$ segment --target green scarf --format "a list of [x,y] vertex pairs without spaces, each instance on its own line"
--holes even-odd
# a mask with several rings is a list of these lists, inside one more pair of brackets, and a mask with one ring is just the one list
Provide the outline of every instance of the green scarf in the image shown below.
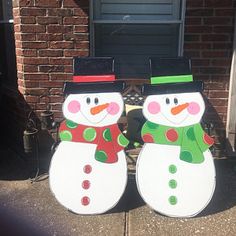
[[204,157],[203,152],[207,150],[214,143],[213,139],[204,132],[200,124],[200,123],[184,127],[171,127],[153,123],[149,121],[146,121],[142,128],[141,134],[144,142],[148,143],[152,143],[168,145],[173,145],[180,146],[180,154],[179,158],[184,161],[195,164],[204,162]]

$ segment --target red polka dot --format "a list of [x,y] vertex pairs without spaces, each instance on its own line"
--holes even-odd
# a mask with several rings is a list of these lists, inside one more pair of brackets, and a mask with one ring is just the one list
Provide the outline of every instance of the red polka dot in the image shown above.
[[154,143],[154,139],[152,135],[150,134],[146,134],[142,136],[143,141],[146,143]]
[[88,180],[84,180],[82,183],[82,188],[85,189],[89,189],[90,185],[90,181]]
[[175,142],[178,138],[178,134],[176,130],[174,129],[170,129],[166,131],[166,136],[167,140],[171,142]]
[[81,204],[85,206],[89,205],[90,201],[89,197],[85,196],[81,199]]
[[91,173],[92,169],[91,165],[85,165],[83,169],[84,173],[88,174]]
[[209,136],[210,135],[204,134],[203,139],[205,143],[209,145],[213,145],[214,143],[214,139]]

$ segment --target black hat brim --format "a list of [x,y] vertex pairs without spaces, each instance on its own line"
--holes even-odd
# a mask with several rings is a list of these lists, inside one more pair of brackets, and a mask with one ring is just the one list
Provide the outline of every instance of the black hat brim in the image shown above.
[[195,81],[191,82],[175,83],[157,84],[144,84],[142,87],[142,94],[146,96],[149,95],[169,94],[174,93],[185,93],[198,92],[202,92],[204,88],[204,85],[202,81]]
[[72,94],[92,93],[99,93],[118,92],[122,92],[125,88],[125,82],[121,81],[115,81],[113,82],[92,82],[84,83],[70,82],[66,82],[64,85],[64,89],[63,91],[65,95]]

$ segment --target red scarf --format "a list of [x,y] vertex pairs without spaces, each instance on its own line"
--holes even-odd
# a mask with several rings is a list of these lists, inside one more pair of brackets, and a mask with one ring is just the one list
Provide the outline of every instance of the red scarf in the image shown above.
[[95,159],[98,161],[108,163],[114,163],[118,161],[117,153],[122,150],[127,146],[129,142],[121,132],[119,129],[117,124],[101,127],[87,126],[74,123],[68,120],[66,120],[61,123],[59,130],[59,134],[61,141],[68,141],[77,142],[90,143],[97,144],[95,155]]

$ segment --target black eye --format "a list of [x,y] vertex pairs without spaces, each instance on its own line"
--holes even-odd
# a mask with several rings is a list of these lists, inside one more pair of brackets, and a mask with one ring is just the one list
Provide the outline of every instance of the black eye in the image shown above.
[[177,105],[178,103],[178,99],[176,98],[174,98],[174,104]]
[[170,99],[168,98],[166,98],[166,104],[170,104]]
[[94,101],[95,104],[97,105],[99,102],[98,98],[95,98]]
[[87,104],[90,104],[91,101],[89,97],[86,99]]

